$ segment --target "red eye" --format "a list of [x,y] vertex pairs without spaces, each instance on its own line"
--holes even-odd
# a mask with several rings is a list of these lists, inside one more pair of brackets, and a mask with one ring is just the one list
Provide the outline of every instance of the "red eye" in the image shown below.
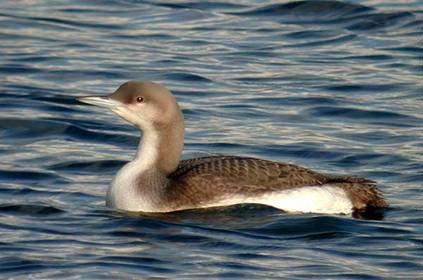
[[138,103],[140,103],[144,102],[144,98],[140,96],[138,96],[136,100],[137,100]]

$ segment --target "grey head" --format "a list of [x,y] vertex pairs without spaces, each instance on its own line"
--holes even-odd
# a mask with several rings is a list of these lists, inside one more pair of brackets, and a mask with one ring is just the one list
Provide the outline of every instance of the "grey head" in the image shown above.
[[103,97],[88,97],[78,98],[82,102],[98,106],[107,108],[144,131],[153,130],[165,130],[179,122],[183,121],[183,116],[175,98],[168,89],[161,85],[156,83],[145,81],[141,82],[137,81],[130,81],[121,85],[114,93],[109,96]]

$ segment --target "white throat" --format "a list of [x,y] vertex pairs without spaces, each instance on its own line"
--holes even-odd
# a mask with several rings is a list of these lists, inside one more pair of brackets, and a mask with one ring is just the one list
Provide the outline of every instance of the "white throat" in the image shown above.
[[135,158],[131,162],[136,163],[140,171],[145,170],[151,170],[157,168],[157,163],[159,159],[160,153],[160,139],[159,134],[156,130],[152,129],[144,130]]

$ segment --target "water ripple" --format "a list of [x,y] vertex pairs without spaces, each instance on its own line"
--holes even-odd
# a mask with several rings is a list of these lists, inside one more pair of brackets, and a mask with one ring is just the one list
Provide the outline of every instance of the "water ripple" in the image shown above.
[[31,205],[25,205],[19,204],[21,205],[0,205],[0,213],[6,213],[16,215],[22,215],[39,216],[52,215],[64,213],[65,211],[62,210],[51,206]]
[[281,4],[277,4],[265,5],[265,6],[241,13],[242,15],[265,16],[279,16],[292,17],[292,20],[299,21],[325,21],[338,19],[356,14],[367,13],[374,10],[372,8],[357,4],[353,4],[336,1],[330,1],[320,0],[318,1],[297,1]]

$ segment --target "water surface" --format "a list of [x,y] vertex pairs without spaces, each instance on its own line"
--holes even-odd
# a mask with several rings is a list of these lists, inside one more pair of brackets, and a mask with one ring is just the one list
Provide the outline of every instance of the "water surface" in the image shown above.
[[[3,0],[0,6],[0,278],[69,279],[121,279],[149,277],[177,278],[304,279],[422,279],[423,210],[422,205],[423,168],[422,63],[423,8],[420,1],[313,1],[299,2],[277,1],[138,1],[134,0],[62,1],[21,1]],[[105,191],[117,170],[133,157],[140,133],[110,113],[77,102],[79,96],[109,94],[120,84],[131,79],[160,81],[173,90],[184,111],[187,129],[184,158],[212,154],[243,155],[299,164],[322,172],[363,176],[378,181],[391,205],[382,219],[355,219],[345,216],[304,214],[292,215],[271,208],[255,206],[146,216],[115,211],[104,206]]]

